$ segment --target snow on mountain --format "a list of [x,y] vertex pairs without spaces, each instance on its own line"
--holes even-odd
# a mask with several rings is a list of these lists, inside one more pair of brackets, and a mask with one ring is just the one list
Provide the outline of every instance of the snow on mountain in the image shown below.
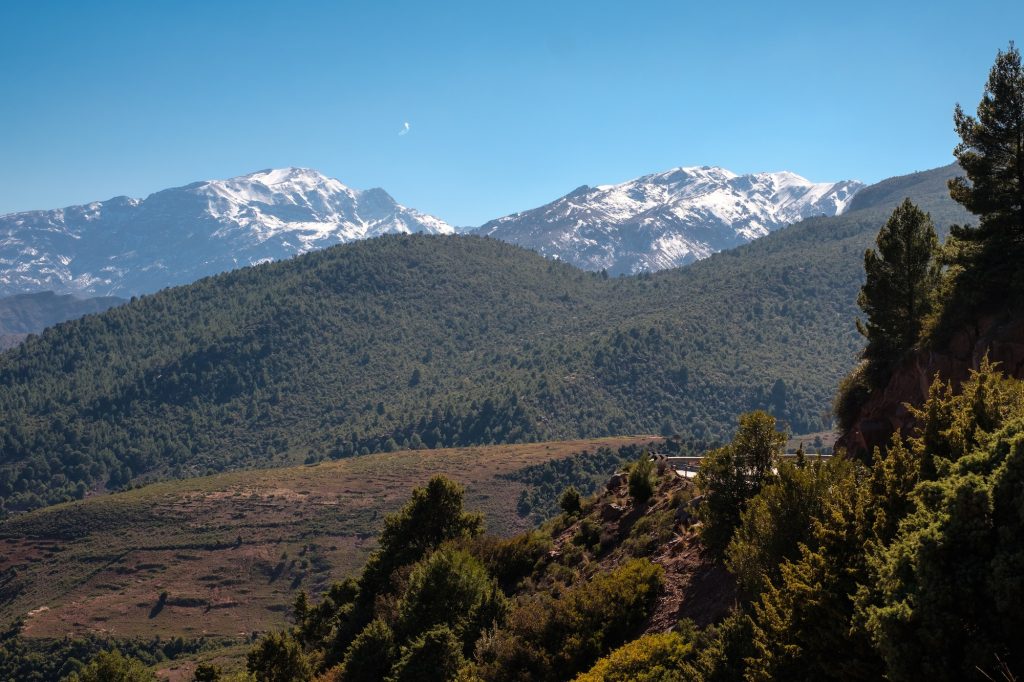
[[683,167],[614,185],[584,186],[547,205],[488,222],[474,231],[529,248],[591,270],[607,269],[611,273],[631,273],[675,267],[742,244],[806,217],[841,214],[862,184],[858,182],[813,183],[791,172],[738,175],[721,167]]
[[212,180],[157,192],[142,200],[123,197],[55,210],[17,213],[0,216],[0,295],[50,290],[61,293],[130,295],[149,292],[238,267],[282,258],[335,244],[391,233],[425,232],[448,235],[455,230],[444,221],[400,205],[382,189],[355,190],[312,169],[288,168],[261,171],[226,180]]

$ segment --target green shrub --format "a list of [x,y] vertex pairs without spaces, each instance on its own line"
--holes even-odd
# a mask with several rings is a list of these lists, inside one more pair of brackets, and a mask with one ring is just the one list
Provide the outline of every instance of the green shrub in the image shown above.
[[675,682],[697,679],[698,674],[691,664],[694,654],[693,646],[675,631],[643,636],[615,650],[598,661],[593,668],[575,678],[575,682]]
[[628,480],[629,494],[638,505],[644,505],[654,494],[654,465],[647,452],[643,451],[639,459],[630,468]]

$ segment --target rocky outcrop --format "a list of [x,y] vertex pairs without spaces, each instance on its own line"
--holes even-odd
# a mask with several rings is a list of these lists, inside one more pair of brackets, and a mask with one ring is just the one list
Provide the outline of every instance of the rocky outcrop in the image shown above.
[[971,370],[977,370],[986,354],[1004,373],[1017,378],[1024,378],[1024,316],[989,315],[980,317],[975,326],[958,331],[943,347],[916,351],[898,367],[883,390],[874,391],[859,413],[852,427],[837,442],[837,447],[844,447],[852,454],[866,457],[875,447],[887,444],[895,431],[910,436],[917,425],[907,405],[921,406],[927,398],[929,387],[936,377],[953,382],[954,387],[969,377]]

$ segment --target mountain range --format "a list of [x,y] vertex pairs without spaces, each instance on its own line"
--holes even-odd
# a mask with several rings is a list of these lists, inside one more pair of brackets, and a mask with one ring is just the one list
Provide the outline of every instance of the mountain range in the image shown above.
[[723,168],[705,166],[674,169],[613,185],[583,186],[550,204],[485,223],[476,233],[511,242],[590,270],[606,270],[613,274],[655,271],[687,264],[750,241],[806,217],[840,215],[864,184],[857,182],[813,183],[791,172],[738,175]]
[[728,439],[737,413],[767,408],[798,434],[827,428],[834,386],[855,362],[864,339],[854,329],[864,253],[895,205],[908,195],[931,214],[940,229],[970,219],[949,197],[945,181],[961,172],[952,166],[881,182],[857,194],[843,215],[813,217],[686,267],[611,279],[494,239],[463,235],[383,235],[201,280],[53,327],[0,357],[0,506],[13,510],[32,508],[93,490],[163,477],[187,477],[232,468],[276,465],[406,447],[426,448],[636,433],[678,434],[696,448]]
[[[0,215],[0,295],[46,291],[93,296],[143,294],[240,267],[288,257],[340,243],[392,233],[451,234],[457,230],[440,219],[400,205],[383,189],[355,190],[312,169],[288,168],[262,171],[226,180],[210,180],[157,192],[144,199],[121,197],[61,209]],[[585,269],[624,273],[654,271],[686,264],[749,241],[803,218],[841,214],[863,185],[857,182],[813,183],[790,172],[738,175],[720,167],[677,168],[616,185],[584,186],[549,204],[463,230],[520,245]]]
[[205,181],[157,192],[144,199],[120,197],[62,209],[16,213],[0,217],[0,295],[48,290],[89,295],[131,295],[151,292],[235,268],[288,257],[335,244],[386,234],[420,232],[448,235],[455,230],[445,222],[400,205],[382,189],[354,190],[311,169],[286,168],[261,171],[227,180]]

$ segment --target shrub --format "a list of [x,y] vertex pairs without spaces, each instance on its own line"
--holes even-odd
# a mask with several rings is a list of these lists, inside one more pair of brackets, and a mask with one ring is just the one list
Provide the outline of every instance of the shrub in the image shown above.
[[156,682],[157,678],[141,661],[130,657],[126,657],[116,650],[99,653],[90,663],[77,672],[70,675],[67,682]]
[[654,494],[654,465],[647,452],[643,451],[640,457],[633,465],[630,470],[628,480],[629,494],[638,505],[644,505]]
[[582,506],[580,494],[575,487],[570,485],[563,492],[559,500],[559,506],[564,513],[574,515],[579,513]]
[[685,679],[696,679],[698,675],[691,665],[694,652],[692,645],[676,632],[669,632],[643,636],[617,649],[598,661],[596,665],[587,672],[578,676],[575,682],[674,682]]

